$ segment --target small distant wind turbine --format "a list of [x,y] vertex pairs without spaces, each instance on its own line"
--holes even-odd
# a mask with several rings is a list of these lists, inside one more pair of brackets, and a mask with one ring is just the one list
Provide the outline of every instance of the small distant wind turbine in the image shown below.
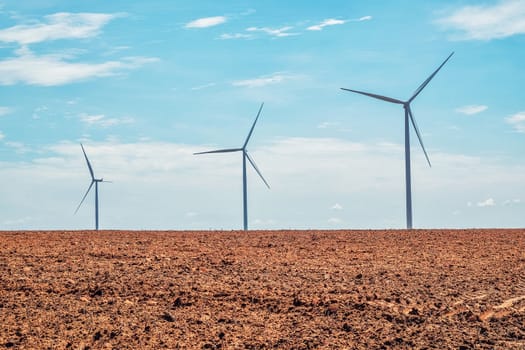
[[247,148],[246,148],[260,114],[263,107],[264,103],[262,103],[256,117],[254,122],[244,143],[241,148],[225,149],[194,153],[194,155],[206,154],[213,153],[221,153],[242,152],[243,158],[243,219],[243,224],[244,230],[248,230],[247,187],[246,164],[246,158],[248,160],[262,180],[269,189],[270,187],[267,182],[262,175],[255,163],[253,159],[249,156]]
[[429,158],[423,143],[421,135],[415,119],[411,110],[410,104],[421,92],[451,57],[454,53],[453,51],[440,66],[422,83],[407,101],[403,101],[393,98],[366,92],[342,88],[340,89],[364,95],[391,103],[403,105],[405,112],[405,165],[406,187],[406,213],[407,229],[412,229],[412,210],[411,187],[410,136],[409,119],[413,126],[428,163],[430,167],[431,165]]
[[98,183],[105,182],[111,182],[109,181],[105,181],[101,178],[102,179],[96,179],[94,175],[94,172],[86,153],[82,144],[80,144],[91,176],[92,181],[91,182],[87,190],[80,203],[76,209],[75,214],[77,213],[80,207],[86,198],[89,192],[93,186],[94,183],[95,185],[95,220],[96,224],[95,226],[97,231],[99,228],[99,215],[98,192]]

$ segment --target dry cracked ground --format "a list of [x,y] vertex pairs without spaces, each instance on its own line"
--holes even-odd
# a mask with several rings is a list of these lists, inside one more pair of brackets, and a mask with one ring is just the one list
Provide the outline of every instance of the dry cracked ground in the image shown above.
[[525,349],[525,230],[416,230],[409,231],[298,231],[206,232],[128,232],[122,231],[80,232],[0,232],[0,348],[27,349],[388,349]]

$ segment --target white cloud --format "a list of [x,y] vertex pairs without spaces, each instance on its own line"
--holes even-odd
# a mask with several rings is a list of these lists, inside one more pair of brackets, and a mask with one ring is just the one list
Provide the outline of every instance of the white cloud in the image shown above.
[[273,219],[261,219],[257,218],[251,222],[252,227],[254,226],[263,227],[272,226],[276,224],[276,221]]
[[339,218],[334,217],[330,218],[326,221],[330,224],[338,224],[342,223],[342,220]]
[[226,22],[228,19],[224,16],[216,16],[212,17],[200,18],[190,22],[185,25],[185,28],[206,28],[218,25]]
[[119,61],[110,61],[102,63],[79,63],[66,61],[66,58],[59,55],[48,55],[38,56],[27,50],[19,52],[20,56],[0,60],[0,85],[13,85],[19,83],[23,83],[31,85],[50,86],[62,85],[97,77],[105,77],[115,75],[122,71],[136,68],[148,63],[158,60],[154,58],[134,57],[124,58]]
[[213,83],[204,84],[199,86],[193,87],[192,86],[191,90],[196,91],[196,90],[200,90],[215,86],[217,84],[212,82]]
[[[2,222],[2,225],[7,226],[15,226],[24,225],[30,222],[33,218],[28,216],[24,217],[10,220],[6,220]],[[1,9],[1,5],[0,3],[0,7]]]
[[496,205],[496,204],[493,198],[489,198],[485,200],[477,203],[477,206],[480,207],[491,207]]
[[503,203],[504,206],[517,205],[521,204],[522,202],[522,200],[518,198],[515,199],[507,200],[506,199]]
[[455,39],[468,40],[488,40],[507,37],[520,34],[525,34],[525,1],[521,0],[500,0],[497,4],[491,5],[479,5],[462,7],[456,10],[448,16],[439,20],[438,23],[445,27],[461,32]]
[[264,76],[252,79],[240,80],[232,82],[233,86],[253,88],[258,87],[262,87],[268,85],[274,84],[281,83],[288,79],[290,79],[293,77],[279,73],[275,73],[269,76]]
[[[359,143],[337,138],[276,138],[266,144],[253,144],[252,155],[273,189],[267,189],[252,168],[248,169],[250,227],[254,227],[256,218],[272,218],[257,225],[261,229],[295,228],[371,228],[404,227],[404,151],[395,144]],[[100,189],[102,228],[139,229],[236,229],[242,226],[242,164],[238,154],[192,156],[194,152],[208,150],[207,145],[190,145],[156,142],[95,142],[85,139],[84,146],[97,175],[115,182]],[[525,164],[521,162],[503,163],[493,158],[482,158],[459,154],[449,154],[433,151],[432,158],[434,167],[429,169],[421,152],[413,152],[413,181],[415,213],[414,219],[417,227],[523,227],[522,205],[507,206],[498,210],[465,210],[458,216],[451,215],[452,211],[470,198],[478,198],[479,193],[497,193],[502,198],[524,198]],[[91,197],[76,216],[63,214],[73,212],[89,184],[89,174],[78,143],[67,142],[40,148],[31,153],[40,158],[25,162],[0,160],[0,182],[19,184],[2,189],[2,201],[9,204],[0,213],[0,223],[27,215],[36,218],[29,223],[14,225],[8,228],[29,229],[65,229],[93,227],[93,202]],[[336,199],[340,202],[345,199],[344,211],[330,210]],[[196,219],[185,216],[189,212],[198,212]],[[330,217],[342,222],[326,222]]]
[[223,40],[240,39],[248,39],[253,38],[253,36],[249,34],[241,33],[236,33],[232,34],[224,33],[226,34],[221,34],[219,37],[219,39]]
[[246,29],[247,31],[252,32],[263,32],[271,36],[278,37],[285,37],[299,35],[299,33],[290,33],[289,31],[294,28],[290,26],[285,26],[285,27],[274,29],[267,27],[250,27]]
[[5,138],[5,136],[0,130],[0,140],[1,140]]
[[525,133],[525,111],[523,111],[513,115],[510,117],[506,118],[506,122],[511,125],[512,125],[515,130],[520,133]]
[[84,123],[91,126],[109,127],[124,124],[129,124],[134,122],[133,118],[126,117],[122,118],[108,118],[104,115],[81,115],[80,120]]
[[110,21],[118,16],[113,14],[95,13],[58,13],[45,16],[45,22],[43,23],[17,25],[6,29],[0,30],[0,41],[5,42],[15,42],[24,45],[59,39],[87,38],[95,36],[100,33],[100,29]]
[[334,204],[331,208],[331,209],[336,210],[343,210],[343,207],[338,203]]
[[337,122],[323,122],[317,125],[318,130],[319,129],[326,129],[338,126],[341,124]]
[[39,106],[34,109],[33,111],[32,118],[35,119],[41,119],[42,115],[43,114],[44,114],[48,111],[48,107],[44,105],[43,106]]
[[456,112],[467,115],[474,115],[482,112],[488,109],[488,106],[484,105],[466,105],[468,106],[463,106],[456,109]]
[[6,107],[0,106],[0,117],[3,116],[10,114],[12,111],[12,109],[8,107]]
[[308,27],[307,30],[314,31],[319,31],[323,29],[324,27],[329,26],[345,24],[348,21],[343,20],[333,19],[327,19],[325,20],[319,24]]
[[11,148],[13,148],[16,153],[21,154],[27,153],[31,151],[31,148],[21,142],[11,141],[7,141],[9,142],[5,142],[5,145]]
[[309,26],[306,30],[313,31],[321,31],[324,27],[336,25],[341,25],[350,22],[358,22],[370,20],[372,19],[372,16],[363,16],[358,19],[348,20],[332,19],[334,18],[327,19],[316,25]]

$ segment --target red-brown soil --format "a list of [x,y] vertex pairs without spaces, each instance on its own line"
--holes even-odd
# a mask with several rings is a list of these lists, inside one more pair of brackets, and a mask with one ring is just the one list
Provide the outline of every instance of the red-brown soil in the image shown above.
[[0,348],[31,349],[383,349],[395,348],[466,349],[525,349],[525,230],[416,230],[408,231],[310,231],[218,232],[0,232]]

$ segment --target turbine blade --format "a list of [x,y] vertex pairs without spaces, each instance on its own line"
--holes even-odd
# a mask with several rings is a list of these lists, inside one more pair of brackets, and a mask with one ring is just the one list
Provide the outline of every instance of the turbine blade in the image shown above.
[[344,88],[340,88],[343,90],[352,92],[368,96],[374,98],[389,102],[399,104],[403,104],[403,101],[396,99],[380,95],[370,93],[361,91]]
[[259,117],[261,112],[264,105],[264,102],[262,102],[260,107],[254,122],[252,126],[246,139],[242,148],[245,149],[253,132],[254,128]]
[[251,164],[262,180],[268,188],[269,189],[271,188],[256,165],[254,161],[249,155],[247,151],[244,152],[245,155],[248,159]]
[[446,63],[452,56],[454,53],[453,51],[438,68],[421,84],[411,97],[408,102],[412,102],[420,93],[433,78],[438,72]]
[[93,185],[96,182],[93,180],[88,188],[88,189],[82,199],[80,203],[76,209],[74,213],[75,214],[77,213],[80,207],[86,198]]
[[209,151],[193,153],[195,155],[205,154],[216,153],[226,153],[242,151],[244,149],[240,148],[235,148],[233,149],[224,149]]
[[424,146],[421,134],[418,127],[415,119],[410,108],[411,107],[408,107],[408,111],[410,118],[411,121],[414,128],[420,144],[424,153],[428,163],[431,168],[431,163],[429,159],[428,155]]
[[94,174],[93,170],[86,153],[82,144],[83,143],[80,143],[82,150],[88,166],[90,174],[92,178],[93,181],[94,179]]

